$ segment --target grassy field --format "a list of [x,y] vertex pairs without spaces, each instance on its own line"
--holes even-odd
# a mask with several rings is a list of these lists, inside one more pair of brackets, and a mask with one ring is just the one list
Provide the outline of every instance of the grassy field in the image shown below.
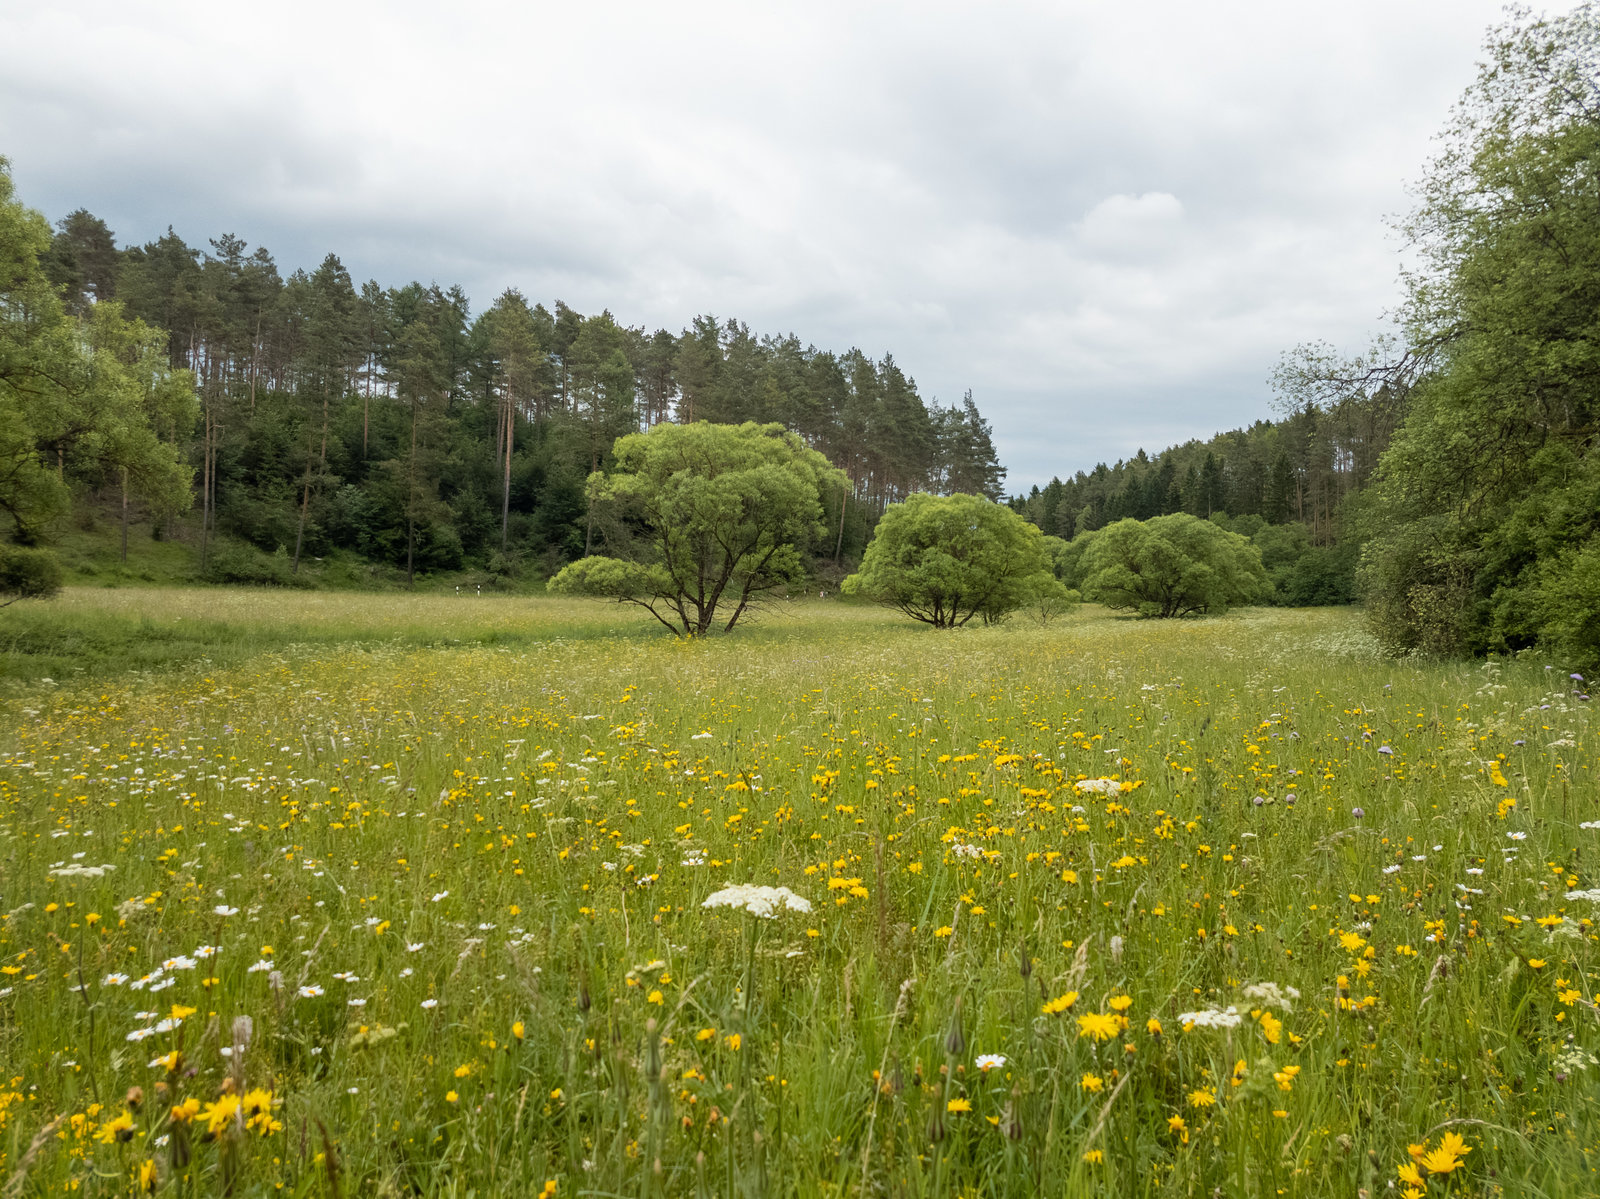
[[648,1195],[1594,1195],[1600,1128],[1596,731],[1584,688],[1560,663],[1438,664],[1381,660],[1352,611],[1248,611],[1200,622],[1134,622],[1097,613],[941,635],[872,609],[806,602],[730,637],[678,644],[618,607],[556,600],[119,590],[70,592],[58,605],[0,613],[7,686],[0,703],[0,1181],[11,1194]]

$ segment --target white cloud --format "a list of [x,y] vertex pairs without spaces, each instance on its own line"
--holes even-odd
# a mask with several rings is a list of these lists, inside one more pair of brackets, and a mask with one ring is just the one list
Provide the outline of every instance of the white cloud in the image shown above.
[[1448,107],[1472,76],[1483,29],[1499,17],[1499,0],[1355,0],[1336,6],[1154,0],[1144,3],[734,3],[565,5],[292,2],[250,7],[171,0],[68,0],[0,9],[0,43],[17,49],[0,78],[0,151],[11,156],[22,197],[55,217],[82,204],[106,218],[126,242],[151,239],[171,223],[193,244],[229,230],[272,249],[284,266],[311,265],[334,249],[359,277],[460,281],[480,306],[504,287],[674,330],[705,310],[832,347],[894,353],[927,395],[951,401],[969,386],[990,418],[1017,485],[1264,416],[1267,376],[1280,350],[1311,337],[1359,343],[1399,296],[1384,214],[1400,211]]

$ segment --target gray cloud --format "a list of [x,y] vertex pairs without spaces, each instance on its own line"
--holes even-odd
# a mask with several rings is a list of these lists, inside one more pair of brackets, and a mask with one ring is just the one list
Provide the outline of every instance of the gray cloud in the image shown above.
[[125,242],[150,239],[171,223],[193,244],[228,230],[271,248],[284,266],[311,265],[333,249],[359,278],[459,280],[480,307],[507,285],[643,325],[679,328],[705,310],[834,347],[893,353],[928,395],[951,401],[969,386],[992,421],[1014,487],[1266,416],[1266,377],[1281,350],[1314,337],[1359,345],[1398,300],[1396,247],[1382,219],[1400,210],[1450,104],[1468,81],[1495,0],[1355,0],[1336,6],[1236,3],[736,4],[562,6],[287,3],[271,7],[68,0],[0,11],[0,44],[18,48],[0,81],[0,142],[26,200],[56,218],[81,204],[105,217]]

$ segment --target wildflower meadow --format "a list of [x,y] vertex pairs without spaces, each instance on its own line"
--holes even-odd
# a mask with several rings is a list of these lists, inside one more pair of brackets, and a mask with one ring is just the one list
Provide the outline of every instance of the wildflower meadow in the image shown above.
[[0,1194],[701,1196],[1582,1195],[1598,1190],[1600,805],[1590,684],[1561,662],[1386,660],[1350,610],[1249,610],[1198,621],[1129,621],[1098,610],[947,632],[846,603],[798,602],[728,636],[679,642],[626,608],[576,600],[293,596],[75,591],[62,602],[157,632],[222,616],[254,631],[248,650],[153,670],[101,669],[9,682],[0,702]]

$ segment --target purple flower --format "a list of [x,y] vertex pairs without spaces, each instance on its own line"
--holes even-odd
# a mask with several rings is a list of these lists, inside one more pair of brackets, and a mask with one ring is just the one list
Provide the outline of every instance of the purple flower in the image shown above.
[[1356,807],[1352,809],[1352,814],[1357,820],[1364,818],[1364,809],[1360,807]]
[[1521,746],[1525,745],[1525,741],[1520,739],[1514,740],[1512,744],[1515,746]]
[[1585,681],[1582,675],[1574,672],[1569,674],[1569,678],[1580,683]]
[[1377,751],[1382,754],[1390,755],[1392,756],[1394,752],[1391,747],[1385,744],[1379,747]]
[[1263,796],[1257,795],[1252,800],[1253,805],[1258,807],[1263,805],[1265,801]]

